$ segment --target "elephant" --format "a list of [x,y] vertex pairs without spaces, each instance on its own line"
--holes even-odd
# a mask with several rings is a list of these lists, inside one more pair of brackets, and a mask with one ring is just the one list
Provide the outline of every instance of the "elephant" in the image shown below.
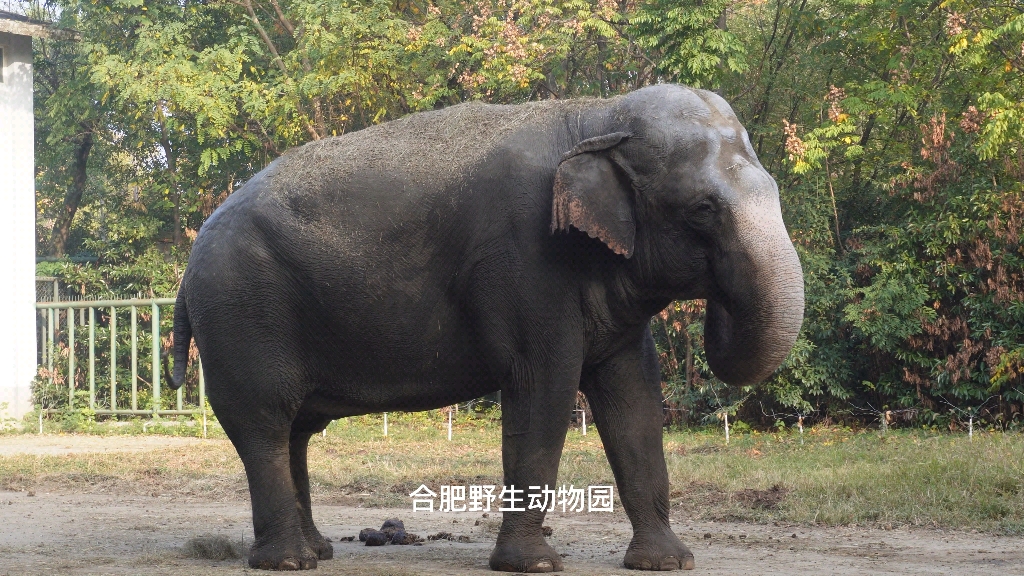
[[[255,541],[247,562],[256,569],[310,569],[334,553],[311,519],[307,442],[335,419],[368,413],[436,409],[500,391],[504,485],[553,487],[577,391],[586,394],[633,534],[623,560],[627,569],[693,569],[693,555],[669,527],[669,481],[663,448],[661,371],[649,321],[674,300],[706,299],[706,358],[717,377],[731,385],[753,385],[771,375],[783,363],[801,328],[804,302],[802,268],[782,218],[778,185],[758,161],[747,134],[727,102],[713,92],[661,83],[608,99],[566,99],[507,105],[468,103],[413,114],[345,135],[314,141],[285,152],[238,189],[207,219],[196,237],[175,303],[172,387],[183,383],[192,337],[202,358],[209,402],[244,465],[251,497]],[[548,572],[564,570],[561,557],[541,534],[545,511],[505,512],[488,565],[497,571]]]

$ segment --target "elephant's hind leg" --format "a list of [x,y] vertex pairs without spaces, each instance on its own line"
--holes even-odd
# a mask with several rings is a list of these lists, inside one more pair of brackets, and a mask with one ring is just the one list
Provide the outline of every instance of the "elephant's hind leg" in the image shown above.
[[304,536],[302,518],[296,502],[297,491],[292,477],[290,447],[291,423],[287,421],[259,421],[247,413],[230,412],[226,414],[218,413],[221,424],[232,441],[244,465],[249,486],[253,515],[255,542],[250,551],[249,564],[252,568],[278,570],[316,569],[318,557]]
[[290,465],[292,479],[296,489],[296,501],[299,511],[303,535],[310,546],[320,560],[327,560],[333,558],[333,546],[321,534],[315,525],[311,512],[311,503],[307,457],[308,444],[312,435],[321,432],[331,420],[325,419],[309,423],[298,420],[293,425],[290,440]]

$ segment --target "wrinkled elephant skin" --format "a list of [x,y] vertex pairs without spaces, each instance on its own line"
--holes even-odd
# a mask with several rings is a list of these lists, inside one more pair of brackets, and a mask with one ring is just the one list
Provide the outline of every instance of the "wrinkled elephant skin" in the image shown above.
[[[250,489],[256,539],[248,562],[255,568],[310,569],[334,553],[312,521],[306,455],[308,439],[334,419],[373,412],[430,410],[501,390],[504,485],[553,486],[577,389],[586,393],[617,483],[618,494],[635,530],[623,563],[629,568],[659,570],[693,567],[693,556],[669,528],[669,485],[662,445],[660,374],[649,320],[673,300],[706,298],[708,362],[719,378],[736,385],[764,380],[784,360],[799,331],[803,314],[803,273],[781,217],[777,185],[759,163],[743,128],[726,102],[711,92],[660,84],[609,100],[537,102],[515,106],[468,104],[418,114],[336,138],[309,143],[283,155],[238,190],[207,220],[195,242],[175,307],[175,385],[183,380],[189,342],[193,336],[203,359],[209,401],[244,464]],[[489,565],[497,571],[543,572],[562,570],[563,561],[542,535],[543,511],[506,512]]]

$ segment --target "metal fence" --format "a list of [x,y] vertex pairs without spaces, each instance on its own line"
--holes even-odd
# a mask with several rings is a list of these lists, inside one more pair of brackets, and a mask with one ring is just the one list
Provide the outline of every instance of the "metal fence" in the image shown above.
[[61,300],[59,289],[59,280],[54,277],[44,277],[38,276],[35,278],[36,298],[36,302],[52,302]]
[[[98,415],[112,416],[147,415],[154,417],[189,415],[206,415],[205,381],[200,360],[196,354],[185,383],[172,398],[164,398],[161,388],[162,350],[166,343],[160,334],[170,334],[172,313],[162,315],[162,307],[173,312],[174,298],[136,298],[117,300],[80,300],[37,302],[39,334],[39,369],[34,391],[37,402],[46,413],[88,408]],[[55,282],[52,295],[59,294]]]

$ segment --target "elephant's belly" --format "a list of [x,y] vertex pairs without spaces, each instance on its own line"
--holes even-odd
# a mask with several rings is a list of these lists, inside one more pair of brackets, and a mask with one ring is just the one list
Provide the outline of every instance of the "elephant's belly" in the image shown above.
[[448,338],[430,339],[430,345],[420,342],[365,342],[318,364],[331,366],[328,370],[318,369],[317,387],[304,404],[304,408],[335,417],[387,411],[417,411],[437,408],[475,399],[498,390],[500,385],[478,349],[467,339],[451,334]]

